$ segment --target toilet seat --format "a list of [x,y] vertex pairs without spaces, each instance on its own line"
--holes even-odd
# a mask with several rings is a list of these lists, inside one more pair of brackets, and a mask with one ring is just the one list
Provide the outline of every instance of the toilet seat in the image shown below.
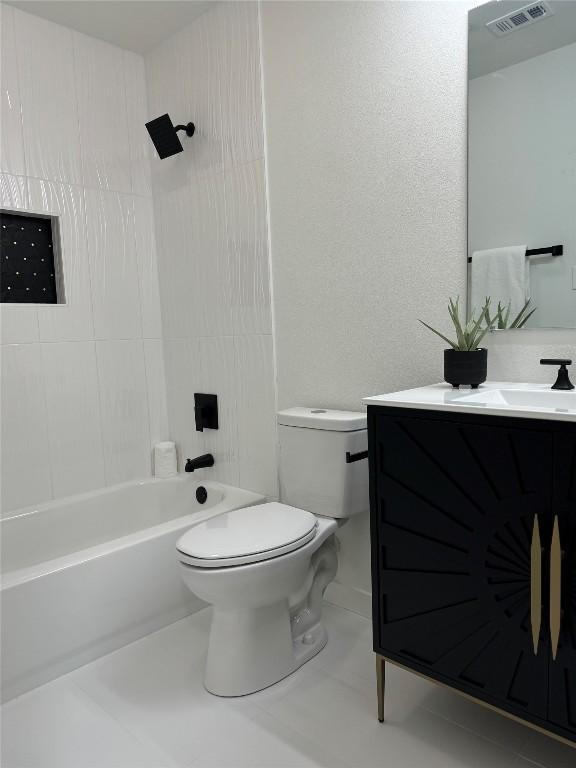
[[201,568],[217,568],[261,562],[297,550],[316,537],[317,519],[311,512],[276,502],[232,510],[198,524],[185,533],[176,544],[181,563]]

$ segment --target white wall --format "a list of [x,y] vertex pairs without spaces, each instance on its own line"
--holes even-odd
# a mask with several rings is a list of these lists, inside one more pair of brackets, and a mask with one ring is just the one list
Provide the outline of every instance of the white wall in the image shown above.
[[576,226],[574,220],[576,193],[576,94],[572,85],[576,68],[576,44],[572,44],[472,80],[470,84],[469,132],[470,137],[469,174],[469,239],[470,251],[517,243],[526,243],[532,248],[560,243],[564,245],[564,257],[533,258],[529,259],[532,303],[537,309],[528,323],[529,327],[576,328],[576,286],[572,284],[572,270],[576,270]]
[[4,511],[150,474],[152,443],[167,438],[167,425],[158,284],[149,168],[143,124],[146,108],[143,58],[2,4],[2,139],[0,199],[1,207],[60,215],[66,299],[66,305],[2,305],[2,499]]
[[279,400],[282,407],[295,404],[359,408],[361,396],[436,380],[442,372],[437,342],[417,323],[417,318],[444,325],[447,297],[464,291],[465,265],[466,3],[269,2],[262,5],[263,47],[272,251],[277,339]]
[[[266,2],[261,5],[272,257],[280,406],[311,405],[361,410],[361,397],[441,379],[442,345],[416,321],[420,317],[434,325],[445,326],[447,296],[465,292],[466,213],[465,198],[467,3]],[[341,531],[340,587],[370,591],[368,519],[355,519]]]
[[[185,151],[171,158],[151,162],[157,227],[170,431],[172,438],[177,441],[181,466],[184,458],[210,451],[215,455],[215,468],[198,474],[277,497],[274,359],[271,306],[257,3],[246,2],[216,4],[146,57],[150,119],[168,112],[176,124],[193,120],[197,131],[191,140],[184,137]],[[193,392],[217,393],[219,404],[220,427],[218,431],[195,432]]]

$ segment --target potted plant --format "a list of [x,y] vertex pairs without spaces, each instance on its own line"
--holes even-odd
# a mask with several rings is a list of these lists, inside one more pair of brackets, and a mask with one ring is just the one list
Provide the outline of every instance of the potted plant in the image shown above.
[[449,344],[450,348],[444,350],[444,379],[456,389],[461,385],[469,385],[475,389],[487,379],[487,349],[479,346],[486,333],[492,328],[489,313],[490,298],[487,298],[478,318],[472,317],[466,324],[460,320],[459,297],[455,300],[449,299],[448,311],[456,333],[456,339],[452,340],[421,320],[422,324]]

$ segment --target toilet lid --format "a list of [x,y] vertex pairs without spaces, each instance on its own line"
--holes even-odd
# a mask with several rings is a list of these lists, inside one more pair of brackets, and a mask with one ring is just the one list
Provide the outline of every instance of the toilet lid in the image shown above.
[[299,548],[315,537],[317,522],[316,517],[308,511],[275,502],[235,510],[218,515],[193,527],[180,538],[177,544],[178,551],[186,557],[186,562],[193,565],[197,564],[203,567],[221,567],[229,565],[238,565],[271,558]]

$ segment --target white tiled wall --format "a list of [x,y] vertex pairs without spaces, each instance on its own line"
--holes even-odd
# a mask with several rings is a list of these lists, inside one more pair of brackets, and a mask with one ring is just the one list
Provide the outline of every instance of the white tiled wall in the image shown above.
[[26,174],[32,177],[81,184],[83,179],[78,124],[79,120],[74,61],[74,35],[70,30],[25,13],[4,8],[4,16],[14,13],[17,71],[19,81]]
[[145,68],[141,57],[2,4],[2,96],[0,206],[60,215],[66,298],[66,305],[40,306],[2,305],[2,498],[3,512],[151,473],[151,444],[168,437],[159,296],[149,162],[147,153]]
[[[185,152],[163,161],[152,160],[152,181],[155,204],[170,432],[178,444],[180,459],[207,451],[214,453],[216,465],[204,475],[277,497],[275,408],[276,404],[265,178],[258,11],[256,2],[218,3],[146,57],[149,119],[168,112],[176,123],[195,122],[197,134],[191,139],[184,138]],[[195,432],[192,394],[204,391],[219,394],[220,430]]]

